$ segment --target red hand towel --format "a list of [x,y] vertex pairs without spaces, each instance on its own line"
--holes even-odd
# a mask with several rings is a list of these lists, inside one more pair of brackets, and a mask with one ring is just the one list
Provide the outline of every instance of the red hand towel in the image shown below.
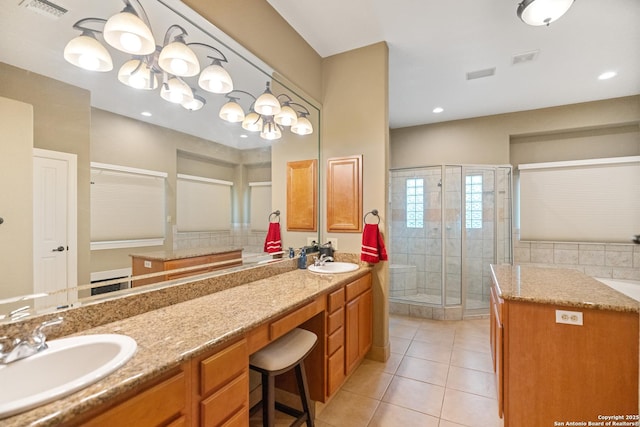
[[362,241],[361,260],[370,263],[377,263],[382,260],[383,261],[388,259],[388,257],[382,236],[380,232],[377,224],[365,224]]
[[264,246],[264,251],[270,253],[282,251],[280,229],[280,223],[276,222],[269,223],[269,227],[265,241]]

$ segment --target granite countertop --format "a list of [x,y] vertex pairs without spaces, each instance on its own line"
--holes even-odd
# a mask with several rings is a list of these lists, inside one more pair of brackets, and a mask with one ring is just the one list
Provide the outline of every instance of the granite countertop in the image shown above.
[[627,312],[640,312],[640,307],[637,301],[617,291],[595,279],[576,270],[515,265],[491,265],[492,277],[499,296],[505,300],[532,302],[583,308],[589,308]]
[[202,256],[219,254],[244,250],[240,247],[230,246],[220,246],[218,247],[197,248],[168,251],[157,251],[142,253],[134,253],[129,255],[132,257],[139,257],[161,261],[165,261],[188,258]]
[[5,427],[57,425],[114,397],[177,367],[184,362],[223,343],[241,336],[255,327],[308,302],[319,296],[354,280],[370,270],[366,267],[361,267],[354,272],[334,275],[319,275],[306,270],[295,270],[221,291],[202,297],[152,311],[84,331],[78,335],[109,333],[125,334],[135,339],[138,345],[136,353],[124,366],[104,379],[67,397],[24,413],[0,420],[0,425]]

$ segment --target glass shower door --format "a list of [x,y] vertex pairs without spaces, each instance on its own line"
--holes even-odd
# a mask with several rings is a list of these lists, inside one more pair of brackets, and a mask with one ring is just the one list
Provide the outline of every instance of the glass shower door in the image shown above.
[[462,304],[462,217],[462,166],[446,166],[444,187],[445,191],[444,200],[444,224],[443,237],[446,244],[444,253],[445,291],[446,298],[445,303],[446,306],[456,306]]

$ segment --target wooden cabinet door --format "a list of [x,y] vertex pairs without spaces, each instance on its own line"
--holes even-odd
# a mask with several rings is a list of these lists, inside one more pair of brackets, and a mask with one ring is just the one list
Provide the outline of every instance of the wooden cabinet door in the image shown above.
[[[494,360],[496,375],[496,383],[498,406],[498,413],[500,417],[503,417],[503,411],[504,379],[503,354],[503,326],[500,322],[500,318],[494,312],[494,321],[492,324],[495,336],[494,337],[494,349],[495,355]],[[491,309],[497,312],[498,308],[497,304]]]
[[327,162],[327,232],[360,232],[362,228],[362,155],[348,157],[330,158]]
[[363,358],[370,349],[372,344],[372,290],[370,289],[359,298],[358,320],[359,326],[358,342],[359,358]]
[[313,159],[287,163],[287,231],[317,231],[317,160]]
[[359,297],[353,300],[346,305],[345,318],[345,373],[348,375],[353,369],[358,361],[359,353]]

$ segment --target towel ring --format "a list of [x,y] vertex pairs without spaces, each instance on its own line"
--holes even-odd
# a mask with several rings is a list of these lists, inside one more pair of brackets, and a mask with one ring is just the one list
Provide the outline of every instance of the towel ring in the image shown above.
[[280,212],[281,211],[277,210],[271,213],[270,213],[268,221],[271,223],[272,221],[272,216],[276,216],[277,218],[277,223],[281,222],[280,221]]
[[377,217],[377,224],[380,224],[380,218],[378,214],[378,210],[377,209],[373,209],[373,210],[365,214],[363,220],[366,225],[366,219],[369,214],[371,214],[376,217]]

